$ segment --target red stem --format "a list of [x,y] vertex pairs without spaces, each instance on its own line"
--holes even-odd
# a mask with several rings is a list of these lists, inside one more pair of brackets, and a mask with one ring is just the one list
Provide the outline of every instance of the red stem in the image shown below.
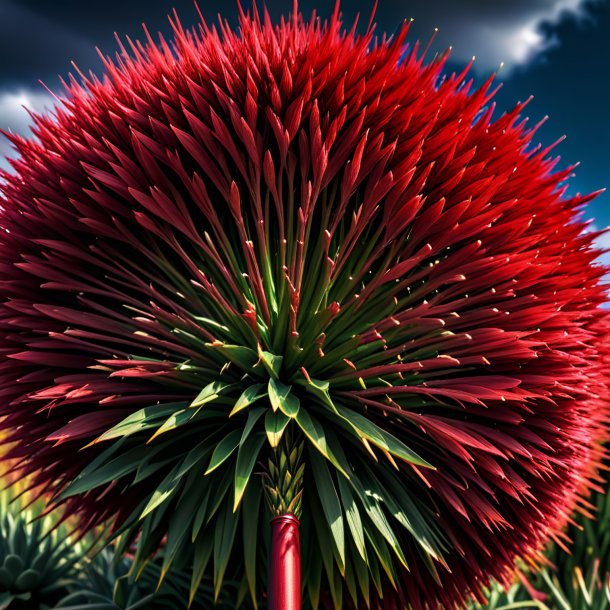
[[271,541],[268,600],[268,610],[300,610],[301,606],[300,542],[299,531],[299,521],[294,515],[289,514],[274,517],[271,521],[272,534]]

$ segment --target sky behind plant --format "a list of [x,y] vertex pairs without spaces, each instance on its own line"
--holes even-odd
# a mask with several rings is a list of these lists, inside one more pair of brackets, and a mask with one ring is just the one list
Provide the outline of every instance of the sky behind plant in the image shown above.
[[[459,69],[475,54],[473,74],[479,83],[504,62],[497,79],[504,84],[496,98],[498,113],[509,108],[517,101],[535,96],[525,112],[535,124],[548,113],[549,119],[539,132],[539,138],[546,146],[564,134],[568,137],[555,150],[564,165],[582,162],[571,182],[571,192],[593,191],[610,185],[610,0],[380,0],[376,15],[378,33],[393,33],[403,19],[413,19],[411,41],[420,38],[426,43],[438,27],[438,31],[430,53],[453,47],[448,70]],[[151,32],[161,31],[169,37],[167,14],[176,8],[183,24],[188,27],[197,21],[197,12],[191,0],[111,0],[84,3],[80,0],[0,0],[0,118],[0,128],[28,133],[29,117],[21,105],[40,111],[53,105],[53,99],[38,81],[42,80],[53,91],[61,94],[59,75],[64,77],[73,69],[70,62],[74,61],[82,71],[103,71],[94,47],[112,55],[117,49],[114,32],[135,38],[142,37],[141,23],[145,21]],[[235,24],[236,4],[230,0],[200,0],[200,8],[207,20],[214,21],[219,11]],[[587,213],[599,228],[610,225],[610,193],[606,192],[589,206]],[[362,28],[369,22],[373,0],[351,0],[342,4],[346,22],[351,23],[360,10]],[[334,0],[302,0],[299,7],[308,15],[316,6],[322,16],[329,15]],[[291,9],[292,1],[267,0],[267,5],[274,19]],[[0,155],[11,154],[8,144],[3,138],[0,142]]]

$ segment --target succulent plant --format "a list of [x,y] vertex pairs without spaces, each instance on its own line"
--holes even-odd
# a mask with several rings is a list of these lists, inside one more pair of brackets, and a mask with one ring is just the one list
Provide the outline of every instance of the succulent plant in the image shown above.
[[[189,569],[191,600],[205,577],[212,578],[216,598],[235,574],[255,606],[267,592],[271,610],[298,608],[301,589],[309,606],[433,609],[458,607],[471,595],[480,597],[490,578],[506,581],[517,557],[530,558],[563,524],[594,479],[606,426],[608,382],[601,370],[608,324],[598,253],[578,214],[593,195],[567,197],[565,183],[574,168],[557,169],[549,148],[535,148],[520,105],[494,118],[492,80],[473,91],[467,72],[444,75],[445,54],[426,63],[417,46],[406,46],[407,23],[390,39],[343,29],[338,5],[329,21],[305,20],[295,7],[293,15],[276,26],[256,12],[241,15],[238,32],[201,23],[187,32],[174,17],[174,43],[134,43],[106,65],[107,75],[69,82],[64,101],[51,116],[35,118],[37,142],[11,136],[19,155],[3,178],[0,217],[0,416],[13,444],[9,455],[87,528],[109,522],[122,550],[136,543],[136,571],[163,546],[161,580],[172,569]],[[275,587],[279,577],[292,597],[283,607]],[[297,513],[300,509],[303,567],[301,588]],[[278,557],[289,548],[290,567]]]
[[46,608],[53,608],[55,603],[67,593],[69,587],[77,577],[81,560],[87,549],[84,542],[77,542],[71,538],[66,525],[57,523],[57,519],[51,516],[41,516],[39,508],[25,508],[23,503],[13,498],[11,494],[4,492],[0,496],[0,608],[11,610],[42,610]]
[[[190,583],[190,575],[175,570],[171,578],[158,585],[162,557],[158,557],[147,565],[136,580],[132,572],[132,561],[128,555],[117,556],[114,548],[107,547],[85,561],[75,583],[71,585],[69,594],[62,598],[54,609],[61,610],[186,610]],[[215,602],[213,587],[209,581],[201,584],[190,607],[191,610],[206,610],[212,607],[216,610],[233,610],[238,607],[239,597],[237,588],[229,582],[225,588],[221,599]]]
[[544,563],[529,570],[521,564],[522,578],[507,591],[498,585],[492,588],[484,604],[473,605],[471,610],[507,610],[511,608],[536,608],[540,610],[608,610],[610,606],[610,497],[607,480],[600,480],[597,489],[583,505],[581,513],[577,514],[566,531],[562,532],[557,543],[551,545],[547,550]]

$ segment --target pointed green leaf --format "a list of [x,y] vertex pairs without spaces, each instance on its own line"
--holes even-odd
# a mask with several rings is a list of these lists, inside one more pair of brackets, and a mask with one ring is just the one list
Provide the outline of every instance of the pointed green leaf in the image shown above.
[[155,405],[143,408],[133,413],[105,432],[90,444],[93,444],[121,437],[126,437],[141,431],[158,425],[158,421],[163,419],[173,412],[185,406],[184,402],[174,402]]
[[271,377],[275,379],[278,379],[282,364],[283,360],[283,357],[259,349],[259,357],[265,368],[268,372]]
[[[365,602],[367,608],[370,607],[370,584],[369,567],[370,561],[367,555],[367,560],[360,560],[358,555],[352,551],[349,553],[354,567],[354,574]],[[349,523],[349,517],[348,519],[348,525]]]
[[338,485],[342,503],[344,508],[347,522],[354,543],[362,559],[366,562],[367,560],[364,531],[359,510],[348,484],[343,477],[338,477]]
[[339,569],[343,575],[345,568],[345,537],[343,515],[341,504],[330,473],[327,466],[327,462],[320,457],[317,451],[314,450],[309,452],[313,477],[322,508],[332,535],[338,554],[340,561]]
[[194,548],[193,568],[189,593],[189,599],[188,606],[191,606],[201,583],[212,553],[214,540],[212,536],[203,536],[197,539]]
[[[138,446],[119,455],[113,459],[105,462],[101,459],[97,458],[76,477],[63,491],[59,496],[63,499],[80,494],[117,479],[119,479],[137,469],[139,464],[147,457],[147,446]],[[115,451],[115,445],[121,442],[124,439],[119,439],[119,441],[111,446],[108,450],[102,453],[102,456],[110,457]]]
[[386,506],[388,511],[395,517],[397,521],[411,533],[417,542],[425,551],[425,555],[429,555],[438,561],[442,561],[442,555],[447,546],[443,542],[444,538],[437,526],[434,514],[430,511],[426,518],[423,507],[412,494],[411,490],[404,486],[394,471],[386,470],[381,478],[377,472],[363,464],[362,481],[366,488],[378,496]]
[[280,410],[286,415],[291,418],[295,418],[299,412],[300,406],[300,402],[298,398],[291,393],[291,386],[288,386],[272,378],[269,380],[268,391],[271,405],[274,411]]
[[219,381],[214,381],[203,388],[196,398],[191,403],[188,407],[192,408],[199,407],[207,403],[214,401],[223,392],[235,386],[236,384]]
[[263,414],[267,412],[268,408],[258,407],[253,409],[248,413],[248,417],[242,433],[241,439],[241,443],[245,442],[246,439],[250,434],[257,422]]
[[[376,529],[390,545],[396,555],[404,566],[408,569],[407,563],[401,546],[383,511],[379,505],[378,495],[374,494],[364,487],[362,483],[356,476],[352,476],[350,482],[368,516],[374,525]],[[370,540],[375,538],[374,532],[367,531],[372,528],[364,528],[365,534]],[[383,554],[383,549],[375,549],[377,554]],[[380,559],[383,563],[384,559],[380,555]]]
[[365,439],[378,447],[399,458],[409,463],[414,464],[428,468],[435,469],[435,467],[430,464],[416,453],[410,449],[401,441],[394,436],[377,425],[367,418],[353,410],[341,407],[338,407],[338,411],[342,418],[360,437]]
[[155,438],[164,433],[174,429],[188,422],[197,412],[189,409],[181,409],[181,410],[174,412],[153,434],[147,441],[147,443],[152,442]]
[[329,390],[330,386],[329,382],[315,379],[307,379],[304,377],[298,377],[295,381],[309,392],[318,398],[322,403],[330,408],[333,412],[337,413],[337,409],[330,396]]
[[238,365],[240,369],[249,371],[254,368],[259,360],[259,357],[256,351],[244,346],[225,344],[211,344],[206,344],[206,345],[222,354],[224,356],[230,361]]
[[201,316],[192,316],[195,320],[201,323],[226,332],[230,332],[229,328],[212,319]]
[[278,446],[284,431],[291,419],[281,411],[268,410],[265,419],[265,429],[269,443],[274,448]]
[[238,452],[235,473],[234,496],[234,503],[233,512],[235,512],[238,508],[258,457],[261,449],[265,441],[265,435],[258,433],[257,434],[248,436],[248,438],[240,444]]
[[349,478],[347,465],[341,463],[329,446],[323,426],[308,413],[306,409],[300,409],[295,419],[302,431],[324,457],[330,461],[346,478]]
[[164,547],[163,558],[163,562],[161,570],[161,578],[163,578],[169,569],[175,557],[187,544],[190,548],[191,539],[188,535],[192,525],[193,517],[201,503],[205,491],[200,484],[201,481],[199,471],[192,470],[185,485],[184,490],[180,497],[175,509],[171,514],[166,543]]
[[234,407],[228,416],[230,417],[252,404],[267,394],[264,384],[257,383],[247,388],[238,399]]
[[333,557],[336,557],[336,547],[330,543],[331,537],[327,520],[323,517],[322,513],[316,505],[316,510],[310,510],[315,526],[315,530],[317,534],[317,542],[319,549],[318,556],[321,556],[327,579],[327,585],[331,595],[335,609],[342,608],[341,600],[342,596],[342,579],[337,577]]
[[208,467],[204,474],[207,475],[211,473],[229,458],[232,453],[236,450],[239,444],[242,434],[240,430],[234,430],[226,435],[218,444],[215,449]]
[[212,488],[211,501],[211,505],[207,512],[206,524],[210,523],[215,514],[219,511],[221,507],[224,509],[230,501],[230,491],[233,487],[234,483],[234,469],[226,468],[221,480]]
[[318,610],[319,605],[322,570],[322,563],[318,554],[311,557],[307,565],[307,573],[308,577],[306,581],[309,595],[310,605],[313,609]]
[[[386,573],[391,584],[395,589],[397,588],[396,579],[396,574],[393,560],[389,550],[388,545],[380,533],[379,529],[371,528],[365,528],[365,534],[381,565]],[[404,566],[408,569],[406,562],[401,560]],[[370,574],[373,574],[372,569]]]
[[221,590],[227,566],[233,549],[233,545],[238,523],[238,515],[226,510],[219,513],[214,532],[214,600],[217,600]]
[[242,520],[243,532],[244,561],[245,573],[253,605],[257,607],[256,579],[257,559],[257,545],[259,513],[261,504],[262,488],[258,486],[253,487],[251,486],[246,489],[243,500]]
[[174,492],[180,483],[180,479],[175,479],[176,469],[174,469],[166,476],[156,489],[150,499],[146,506],[140,515],[140,520],[144,519],[149,514],[155,509],[172,496]]

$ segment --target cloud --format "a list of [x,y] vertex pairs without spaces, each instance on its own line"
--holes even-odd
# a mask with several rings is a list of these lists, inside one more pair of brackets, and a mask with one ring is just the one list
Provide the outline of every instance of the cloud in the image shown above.
[[[43,91],[32,91],[24,89],[0,92],[0,129],[26,136],[29,134],[29,128],[31,124],[31,118],[25,108],[38,113],[42,113],[53,108],[55,100],[51,95]],[[0,133],[0,168],[10,168],[6,158],[14,152],[8,140]]]
[[[142,37],[140,24],[144,19],[153,32],[159,28],[168,31],[166,15],[175,6],[187,26],[197,20],[191,0],[161,0],[151,3],[147,0],[107,0],[103,2],[84,3],[74,0],[51,2],[47,0],[0,0],[0,57],[11,57],[0,69],[0,83],[29,84],[40,78],[54,86],[57,73],[66,74],[71,68],[69,63],[73,58],[84,71],[101,69],[94,48],[96,44],[110,54],[117,50],[111,34],[114,30]],[[587,13],[586,6],[608,0],[380,0],[376,15],[378,31],[392,33],[404,19],[415,18],[413,28],[415,37],[427,40],[437,26],[439,30],[437,49],[453,45],[453,60],[463,64],[476,55],[475,69],[484,74],[497,69],[501,62],[505,62],[504,77],[517,67],[525,65],[546,50],[560,43],[545,25],[557,24],[566,15],[581,16]],[[353,20],[357,12],[361,13],[360,24],[366,24],[375,0],[343,0],[342,7],[347,24]],[[224,3],[219,0],[208,0],[200,3],[205,16],[213,20],[218,9],[233,21],[236,13],[234,3]],[[324,17],[331,13],[336,0],[299,0],[299,7],[307,16],[314,7]],[[266,4],[275,19],[290,10],[292,3],[285,0],[266,0]],[[251,0],[242,0],[246,7]]]
[[[587,5],[605,0],[509,0],[501,1],[479,0],[421,0],[406,2],[391,0],[387,3],[382,0],[380,4],[382,12],[391,11],[395,17],[414,18],[414,30],[418,37],[427,40],[434,28],[439,27],[439,46],[452,46],[452,60],[463,64],[476,55],[475,70],[485,73],[495,70],[504,62],[502,76],[506,77],[514,69],[528,64],[536,57],[561,42],[550,34],[549,30],[568,15],[580,18],[587,14]],[[384,16],[384,23],[390,14]]]
[[[595,247],[601,250],[610,250],[610,227],[608,227],[608,230],[604,233],[597,237],[594,243]],[[610,251],[602,254],[598,257],[598,261],[606,265],[610,266]]]
[[[610,249],[610,230],[599,236],[595,241],[594,246],[600,249]],[[610,309],[610,272],[604,276],[604,280],[608,288],[607,297],[607,301],[604,305],[604,309]],[[610,269],[610,251],[602,254],[598,257],[597,262],[605,265]]]

